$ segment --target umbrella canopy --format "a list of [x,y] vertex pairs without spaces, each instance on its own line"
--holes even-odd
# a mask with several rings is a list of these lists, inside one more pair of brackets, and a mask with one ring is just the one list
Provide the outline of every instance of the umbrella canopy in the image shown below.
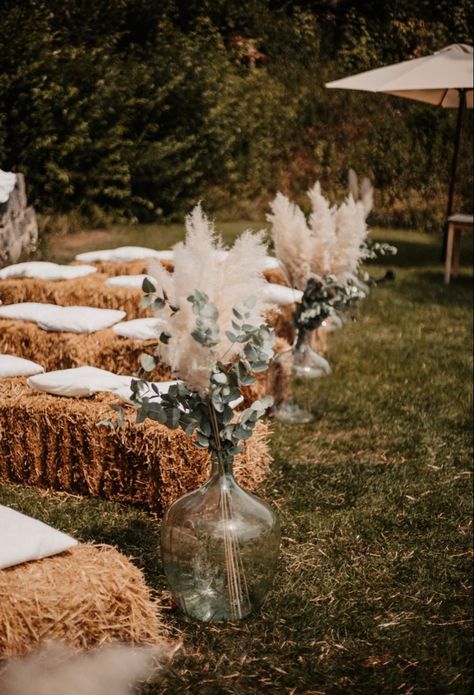
[[473,47],[465,44],[453,44],[429,56],[405,61],[327,83],[326,87],[385,93],[428,103],[446,108],[458,108],[460,104],[460,90],[465,90],[465,106],[473,109]]
[[[465,44],[452,44],[431,55],[363,72],[353,76],[326,83],[326,88],[337,88],[367,91],[377,93],[384,93],[427,103],[444,108],[458,108],[458,113],[446,218],[452,215],[457,164],[463,112],[465,107],[473,109],[473,47]],[[446,224],[444,235],[442,257],[446,249],[447,228]]]

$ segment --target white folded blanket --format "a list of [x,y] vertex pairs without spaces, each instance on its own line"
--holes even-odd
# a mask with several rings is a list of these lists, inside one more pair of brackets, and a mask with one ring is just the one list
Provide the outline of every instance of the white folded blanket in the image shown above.
[[267,283],[264,288],[264,297],[268,302],[282,306],[289,305],[300,302],[303,296],[303,292],[299,290],[274,283]]
[[137,275],[124,275],[116,276],[109,278],[105,281],[105,285],[113,287],[117,287],[134,288],[141,289],[143,284],[144,279],[148,279],[156,288],[156,279],[148,275],[142,274]]
[[0,354],[0,378],[4,378],[26,376],[30,376],[44,372],[44,368],[40,365],[32,361],[8,354]]
[[137,260],[152,259],[164,260],[172,261],[173,257],[173,250],[162,250],[160,251],[144,247],[130,246],[116,248],[82,253],[76,256],[75,260],[88,263],[101,261],[105,262],[109,261],[114,262],[129,262]]
[[142,318],[118,323],[112,327],[113,332],[122,337],[135,339],[139,340],[158,339],[166,324],[165,320],[158,318]]
[[98,272],[96,267],[89,265],[79,265],[75,266],[63,265],[47,262],[25,262],[8,266],[0,270],[0,280],[12,278],[23,278],[38,279],[48,281],[56,281],[74,279],[86,276]]
[[29,561],[51,556],[65,551],[76,545],[77,541],[71,537],[37,520],[22,514],[8,507],[0,505],[0,570]]
[[29,321],[35,322],[41,328],[48,331],[69,332],[81,334],[85,334],[108,328],[120,321],[126,316],[126,312],[115,310],[78,306],[71,306],[65,307],[52,304],[29,302],[0,306],[0,318]]

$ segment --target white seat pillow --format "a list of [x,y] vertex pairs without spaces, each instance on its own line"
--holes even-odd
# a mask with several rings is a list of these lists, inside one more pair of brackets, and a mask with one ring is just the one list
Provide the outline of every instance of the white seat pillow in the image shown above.
[[37,319],[37,323],[40,328],[49,331],[70,332],[80,334],[84,334],[91,333],[109,328],[120,321],[126,316],[126,312],[116,310],[96,308],[80,306],[72,306],[70,307],[60,307],[61,312],[57,314],[48,314],[43,318]]
[[88,265],[78,265],[76,266],[62,265],[46,262],[25,262],[8,266],[0,270],[0,280],[14,278],[23,278],[38,279],[48,281],[54,281],[74,279],[86,276],[98,272],[96,267]]
[[82,253],[76,256],[74,260],[88,263],[101,261],[124,262],[128,262],[145,259],[155,259],[169,261],[173,260],[173,250],[162,250],[160,251],[144,247],[132,246],[125,246],[116,248]]
[[124,275],[116,276],[109,278],[105,281],[105,285],[112,287],[117,287],[134,288],[141,289],[143,284],[143,280],[148,279],[156,288],[156,279],[148,275],[142,274],[137,275]]
[[44,368],[40,365],[32,361],[8,354],[0,354],[0,378],[27,376],[38,374],[44,372]]
[[2,569],[23,563],[28,561],[42,559],[65,551],[76,545],[77,541],[71,537],[37,520],[22,514],[8,507],[0,505],[0,569]]
[[78,306],[71,306],[65,307],[52,304],[24,302],[16,304],[4,305],[0,307],[0,318],[6,318],[18,320],[33,321],[41,328],[48,331],[69,332],[81,334],[91,333],[108,328],[122,320],[126,316],[126,312],[115,310]]
[[279,260],[276,258],[272,256],[266,256],[264,266],[264,270],[268,270],[281,268],[281,264]]
[[166,323],[163,319],[157,318],[143,318],[118,323],[112,327],[113,332],[122,337],[135,339],[139,340],[158,339],[161,332],[166,328]]
[[20,303],[10,304],[0,306],[0,318],[37,322],[38,317],[45,318],[59,313],[61,309],[58,305],[52,304],[32,302],[24,302]]
[[301,302],[303,295],[302,291],[281,285],[274,283],[267,283],[263,289],[264,297],[267,302],[283,306]]
[[[274,257],[270,256],[266,256],[261,270],[267,270],[279,268],[281,267],[279,260]],[[219,249],[214,252],[216,260],[219,262],[225,261],[229,255],[229,251],[225,249]]]
[[89,397],[96,393],[114,391],[124,386],[128,388],[133,377],[129,376],[120,376],[106,370],[88,366],[69,369],[53,371],[33,376],[27,380],[28,385],[35,390],[48,393],[54,395],[70,397]]

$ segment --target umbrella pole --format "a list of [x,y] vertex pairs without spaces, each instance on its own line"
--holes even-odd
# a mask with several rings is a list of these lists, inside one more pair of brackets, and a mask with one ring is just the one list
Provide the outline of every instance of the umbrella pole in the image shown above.
[[459,105],[457,117],[455,140],[451,174],[449,189],[447,212],[444,230],[442,253],[441,262],[445,262],[447,239],[448,218],[453,213],[453,207],[455,187],[457,166],[461,133],[462,125],[462,121],[465,105],[465,89],[459,89]]

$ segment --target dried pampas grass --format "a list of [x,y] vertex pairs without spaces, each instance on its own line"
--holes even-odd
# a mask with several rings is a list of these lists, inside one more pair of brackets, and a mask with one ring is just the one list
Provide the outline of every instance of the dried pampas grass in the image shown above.
[[0,675],[0,687],[2,695],[132,695],[138,683],[155,679],[165,663],[172,657],[173,649],[167,646],[149,647],[135,647],[123,644],[118,644],[94,649],[86,653],[77,653],[63,643],[55,642],[47,645],[22,659],[11,659]]
[[292,285],[303,292],[310,278],[321,280],[331,274],[342,283],[355,276],[361,263],[367,255],[366,237],[368,232],[366,222],[366,218],[373,204],[373,190],[369,179],[364,179],[359,187],[357,178],[353,171],[350,175],[350,192],[347,198],[339,207],[331,206],[328,200],[322,195],[320,183],[316,182],[308,192],[311,205],[311,211],[308,221],[301,209],[280,192],[271,204],[271,213],[266,216],[272,227],[276,255],[285,267]]
[[[255,299],[255,305],[249,310],[251,315],[245,322],[257,326],[265,321],[264,316],[269,306],[263,298],[264,279],[262,275],[267,251],[263,239],[263,233],[255,234],[246,231],[237,239],[224,260],[217,261],[216,255],[223,246],[213,226],[198,204],[186,218],[186,240],[174,247],[174,272],[169,272],[160,264],[150,264],[151,271],[168,298],[170,305],[180,310],[172,314],[167,306],[157,314],[166,321],[165,332],[170,336],[167,344],[162,346],[159,354],[171,367],[173,374],[184,380],[189,387],[203,393],[208,390],[211,370],[218,359],[228,364],[239,355],[243,347],[241,343],[231,342],[226,335],[226,330],[232,330],[233,308],[240,307],[252,295]],[[188,299],[197,290],[206,294],[218,313],[219,339],[216,348],[211,349],[198,343],[192,335],[196,325],[196,316]]]

